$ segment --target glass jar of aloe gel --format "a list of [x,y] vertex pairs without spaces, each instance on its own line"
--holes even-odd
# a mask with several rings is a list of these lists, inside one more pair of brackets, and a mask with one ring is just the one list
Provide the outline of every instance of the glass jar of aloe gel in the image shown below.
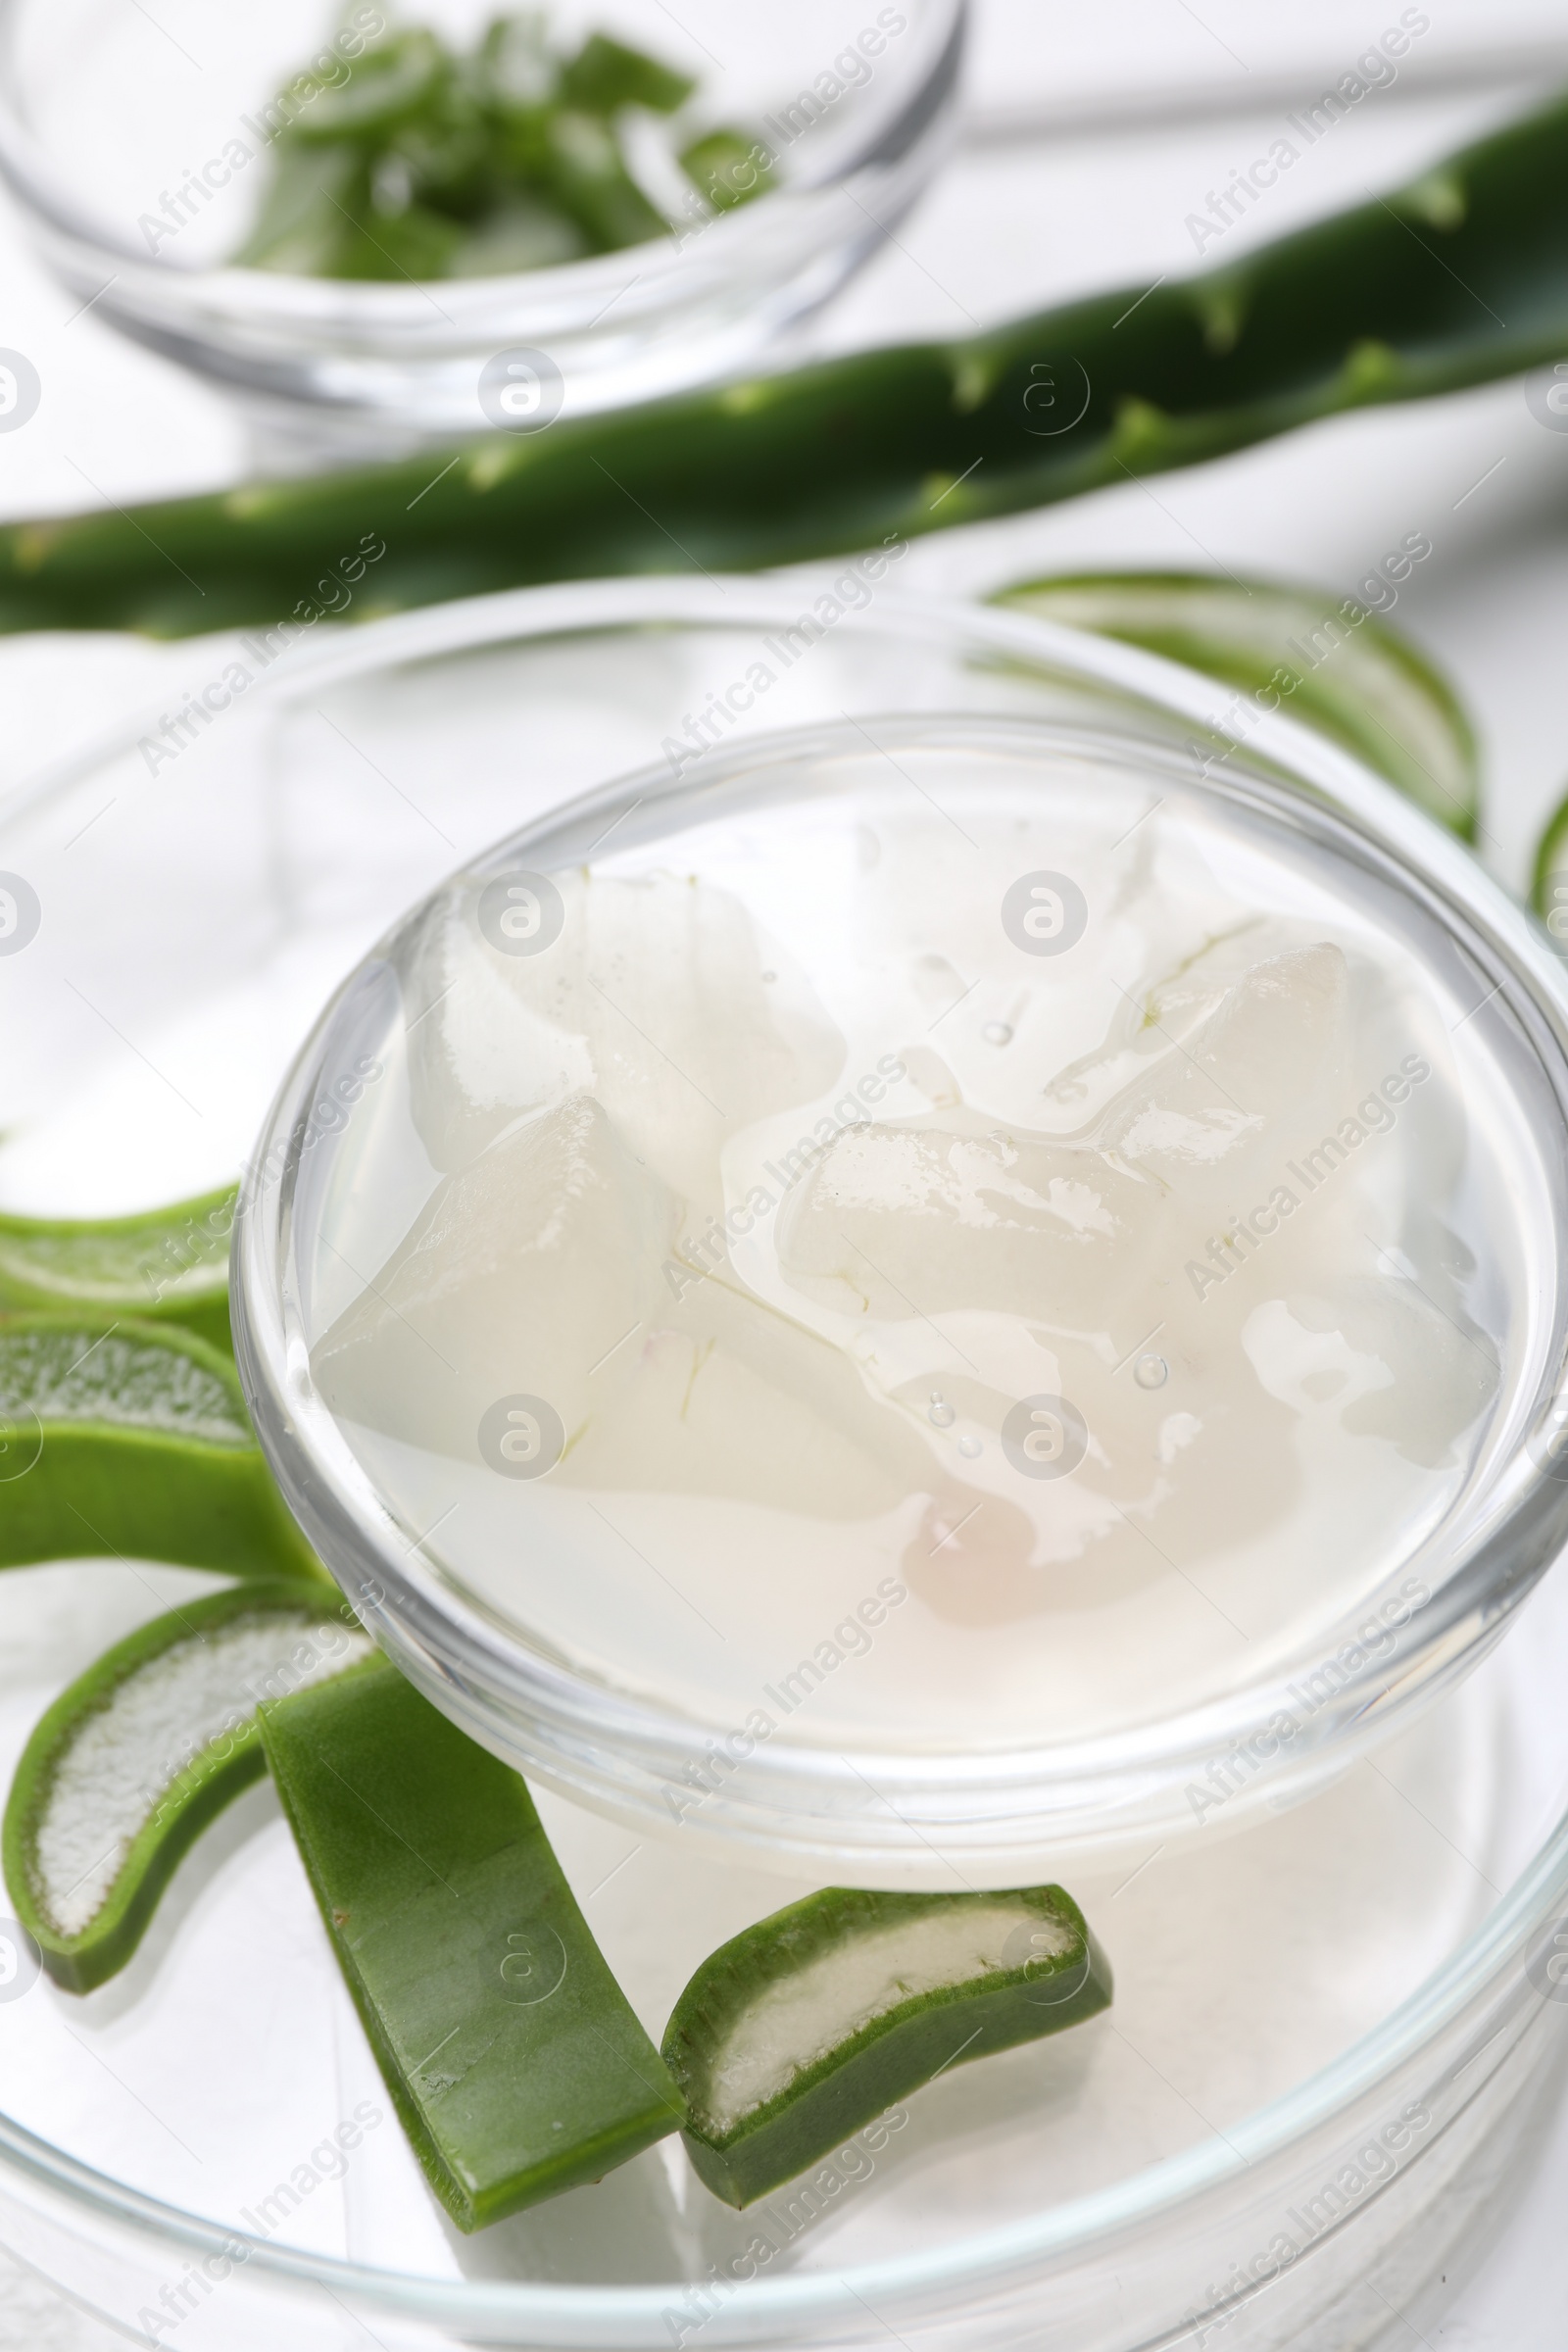
[[329,1559],[390,1612],[384,1636],[425,1688],[530,1770],[652,1820],[782,1843],[858,1876],[930,1870],[918,1842],[951,1837],[995,1883],[1017,1883],[1034,1855],[1191,1821],[1322,1770],[1345,1731],[1384,1719],[1443,1665],[1497,1549],[1558,1541],[1568,1491],[1526,1442],[1562,1346],[1551,1267],[1563,1208],[1561,1020],[1507,939],[1410,866],[1397,828],[1436,830],[1378,794],[1370,817],[1241,760],[1210,761],[1105,730],[970,716],[817,727],[638,778],[508,842],[429,896],[362,966],[306,1050],[270,1133],[287,1223],[280,1311],[296,1369],[277,1462]]

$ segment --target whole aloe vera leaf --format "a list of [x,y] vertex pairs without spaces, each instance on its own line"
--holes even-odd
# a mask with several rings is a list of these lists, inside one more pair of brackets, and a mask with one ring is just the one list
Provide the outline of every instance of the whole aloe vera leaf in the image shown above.
[[1413,182],[1189,279],[1122,288],[958,341],[856,353],[796,370],[476,443],[444,470],[431,458],[108,513],[16,522],[0,532],[0,629],[128,627],[164,636],[279,620],[338,555],[372,529],[386,542],[373,596],[376,612],[543,581],[686,568],[750,568],[868,547],[1202,461],[1339,413],[1446,392],[1553,362],[1568,348],[1568,101],[1562,100],[1440,162]]

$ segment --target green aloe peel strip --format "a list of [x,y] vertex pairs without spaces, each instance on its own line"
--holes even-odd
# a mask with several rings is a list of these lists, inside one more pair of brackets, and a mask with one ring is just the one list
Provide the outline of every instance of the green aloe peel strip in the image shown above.
[[261,1709],[265,1749],[338,1960],[403,2125],[434,2190],[460,2228],[469,2231],[620,2165],[684,2123],[684,2109],[669,2075],[615,1984],[556,1860],[523,1782],[420,1697],[394,1668],[379,1662]]
[[685,2140],[695,2170],[715,2195],[739,2209],[787,2181],[946,2068],[1061,2031],[1109,2006],[1110,1969],[1077,1907],[1059,1887],[1048,1886],[997,1893],[906,1894],[829,1888],[772,1915],[723,1946],[703,1964],[680,1996],[664,2036],[663,2056],[691,2110]]
[[1568,345],[1568,104],[1561,100],[1443,160],[1417,179],[1191,278],[1121,288],[958,341],[858,352],[786,372],[475,443],[438,473],[426,458],[331,476],[270,482],[129,510],[15,521],[0,531],[0,629],[132,627],[165,636],[278,622],[339,555],[372,529],[386,542],[368,613],[532,583],[685,568],[747,569],[896,544],[911,535],[1035,507],[1237,450],[1320,418],[1377,404],[1427,397],[1555,362]]
[[50,1220],[0,1214],[0,1308],[68,1310],[104,1316],[128,1315],[144,1321],[174,1320],[217,1348],[231,1349],[227,1290],[227,1243],[237,1195],[231,1187],[140,1215],[106,1220]]
[[245,1576],[320,1576],[319,1566],[277,1492],[253,1434],[231,1359],[199,1338],[170,1325],[76,1314],[25,1314],[0,1318],[0,1568],[56,1559],[112,1555],[194,1566]]
[[123,1968],[135,1950],[176,1865],[202,1829],[266,1768],[255,1718],[260,1701],[318,1682],[368,1656],[371,1645],[340,1599],[322,1584],[279,1582],[240,1585],[168,1612],[110,1649],[55,1701],[37,1725],[19,1763],[5,1816],[3,1870],[17,1918],[37,1942],[48,1973],[66,1989],[84,1994]]
[[[1290,586],[1198,574],[1152,573],[1123,575],[1084,574],[1043,579],[1007,588],[993,601],[1039,617],[1107,635],[1175,660],[1239,689],[1238,723],[1245,729],[1250,712],[1282,711],[1350,750],[1466,842],[1475,840],[1480,793],[1476,742],[1464,712],[1448,683],[1363,602]],[[1410,544],[1388,559],[1397,577],[1404,577],[1432,543]],[[1367,592],[1392,602],[1396,591],[1379,575],[1368,575]]]

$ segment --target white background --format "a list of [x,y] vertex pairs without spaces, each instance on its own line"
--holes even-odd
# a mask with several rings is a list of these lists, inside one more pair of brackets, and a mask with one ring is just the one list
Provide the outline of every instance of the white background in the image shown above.
[[[1407,531],[1426,531],[1435,553],[1409,579],[1396,620],[1452,675],[1479,727],[1488,788],[1483,856],[1517,888],[1544,818],[1568,783],[1562,650],[1568,595],[1568,438],[1541,428],[1514,382],[1430,404],[1330,420],[1280,444],[1029,515],[917,542],[906,583],[966,593],[1060,568],[1166,565],[1307,579],[1344,592]],[[1283,111],[1318,95],[1400,12],[1368,0],[980,0],[964,138],[949,171],[879,258],[803,340],[815,349],[925,334],[942,337],[1109,285],[1144,286],[1198,263],[1187,216],[1280,133]],[[10,215],[0,211],[0,345],[27,353],[43,379],[42,405],[24,430],[0,437],[0,516],[62,511],[228,483],[247,471],[245,432],[218,395],[110,333],[39,271]],[[1400,179],[1434,157],[1568,83],[1568,20],[1550,0],[1429,0],[1430,28],[1414,43],[1395,87],[1376,91],[1315,147],[1205,258],[1218,260]],[[186,674],[189,651],[108,636],[0,640],[0,790],[15,784]],[[1560,2220],[1568,2142],[1568,2117],[1482,2272],[1412,2313],[1404,2341],[1453,2352],[1561,2352],[1568,2329],[1568,2236]],[[95,2352],[117,2341],[25,2278],[0,2274],[0,2352]]]

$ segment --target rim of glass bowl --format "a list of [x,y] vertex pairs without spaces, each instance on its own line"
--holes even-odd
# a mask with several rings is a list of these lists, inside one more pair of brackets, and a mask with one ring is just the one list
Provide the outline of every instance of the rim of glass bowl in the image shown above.
[[[931,0],[925,70],[911,80],[901,105],[846,156],[707,222],[698,245],[667,246],[661,240],[545,269],[438,282],[458,329],[471,333],[496,311],[525,295],[542,310],[554,303],[564,314],[558,331],[580,331],[575,308],[600,304],[633,253],[643,257],[644,305],[653,289],[723,261],[726,272],[744,273],[749,253],[768,244],[785,208],[884,167],[905,166],[952,122],[968,22],[969,0]],[[303,326],[339,324],[351,310],[367,322],[410,329],[432,352],[443,342],[431,329],[429,296],[423,285],[315,278],[220,263],[192,265],[176,257],[151,255],[81,206],[69,172],[31,132],[0,74],[0,173],[29,217],[52,235],[117,265],[123,297],[139,289],[156,296],[180,287],[210,303],[220,296],[226,316],[255,323],[270,318]],[[0,56],[3,61],[19,0],[0,0]]]
[[[750,2279],[741,2298],[703,2319],[702,2335],[717,2352],[738,2352],[747,2344],[803,2343],[806,2325],[843,2320],[859,2343],[867,2305],[905,2318],[916,2302],[954,2301],[1026,2283],[1052,2262],[1080,2255],[1089,2260],[1117,2235],[1180,2220],[1180,2208],[1212,2199],[1394,2082],[1459,2027],[1467,2037],[1444,2056],[1444,2086],[1470,2078],[1458,2107],[1480,2096],[1488,2081],[1477,2062],[1500,2049],[1508,2025],[1497,2026],[1496,1999],[1548,1953],[1542,1933],[1559,1927],[1568,1895],[1568,1821],[1564,1816],[1490,1915],[1419,1987],[1329,2065],[1213,2137],[1023,2222],[972,2236],[958,2246],[817,2275]],[[0,2162],[42,2181],[69,2200],[189,2252],[234,2259],[242,2246],[247,2271],[357,2298],[371,2309],[458,2330],[486,2329],[479,2340],[595,2352],[612,2345],[639,2352],[669,2345],[669,2306],[688,2282],[680,2278],[640,2286],[556,2286],[521,2280],[434,2280],[277,2244],[185,2212],[86,2166],[0,2113]],[[1372,2207],[1402,2167],[1379,2180],[1347,2220]]]
[[[287,1141],[314,1097],[326,1038],[355,983],[352,975],[320,1017],[280,1089],[252,1163],[284,1167],[264,1198],[248,1183],[235,1228],[231,1289],[237,1358],[264,1448],[305,1529],[403,1671],[470,1734],[565,1795],[639,1828],[668,1824],[667,1788],[725,1727],[619,1691],[526,1650],[430,1566],[385,1507],[314,1389],[296,1310],[294,1201],[301,1152]],[[1298,1657],[1269,1679],[1154,1723],[1068,1744],[976,1754],[858,1752],[858,1770],[833,1750],[774,1737],[735,1769],[682,1834],[864,1883],[908,1884],[930,1872],[933,1842],[991,1885],[1017,1884],[1046,1851],[1062,1861],[1193,1828],[1187,1787],[1280,1711],[1299,1715]],[[1248,791],[1338,830],[1440,918],[1475,975],[1477,1000],[1517,1024],[1568,1121],[1568,984],[1541,933],[1464,848],[1350,756],[1281,715],[1241,712],[1234,693],[1158,658],[1052,623],[892,591],[840,627],[927,638],[1016,661],[1110,701],[1115,714],[1200,726],[1234,743],[1245,731]],[[1568,1489],[1544,1446],[1556,1428],[1568,1348],[1568,1285],[1557,1288],[1536,1394],[1515,1408],[1515,1442],[1465,1504],[1464,1538],[1431,1597],[1358,1669],[1337,1660],[1381,1595],[1373,1593],[1312,1645],[1345,1676],[1281,1755],[1260,1764],[1226,1807],[1234,1823],[1315,1783],[1393,1731],[1476,1663],[1564,1541]],[[536,635],[641,618],[777,627],[798,616],[800,599],[775,585],[733,577],[730,581],[605,583],[513,595],[369,625],[359,648],[334,656],[334,672],[503,639],[520,623]],[[758,757],[753,735],[672,779],[667,765],[558,806],[509,844],[558,830],[568,809],[593,830],[633,796],[650,803]],[[1033,723],[955,715],[949,727]],[[1117,746],[1108,725],[1084,740]]]

